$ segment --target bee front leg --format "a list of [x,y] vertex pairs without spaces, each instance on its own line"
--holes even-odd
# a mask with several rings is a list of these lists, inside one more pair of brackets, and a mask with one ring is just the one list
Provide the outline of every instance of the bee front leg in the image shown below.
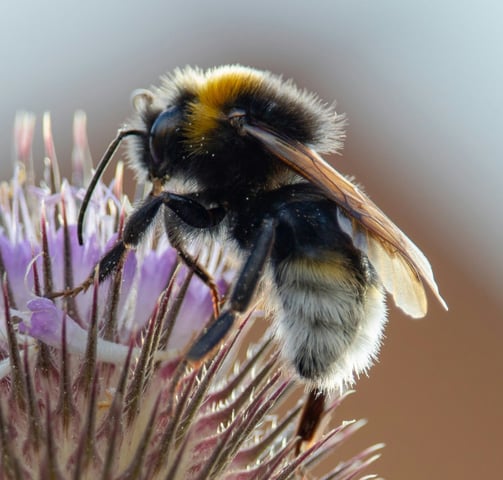
[[229,300],[228,306],[217,319],[206,328],[187,353],[187,359],[195,361],[199,360],[207,355],[220,343],[230,330],[238,314],[243,313],[249,306],[264,270],[265,265],[270,255],[275,239],[276,220],[266,217],[263,221],[256,237],[250,248],[250,253],[241,271]]
[[195,228],[200,228],[204,229],[213,227],[221,223],[227,212],[225,208],[221,206],[207,208],[191,198],[186,196],[174,194],[167,192],[163,192],[160,196],[163,203],[168,207],[186,224]]
[[74,296],[83,291],[86,291],[93,283],[97,271],[98,273],[98,279],[100,283],[108,277],[117,267],[123,260],[128,250],[137,246],[141,241],[151,225],[158,213],[163,201],[162,197],[149,195],[140,207],[135,210],[129,217],[126,222],[122,236],[111,249],[100,260],[86,280],[76,287],[67,289],[61,292],[53,292],[48,298],[54,298],[64,296]]
[[[171,209],[186,223],[197,228],[208,228],[221,222],[226,213],[222,207],[207,209],[192,199],[181,195],[172,194],[168,192],[163,192],[159,195],[150,194],[145,200],[128,218],[125,225],[122,237],[100,260],[86,280],[76,287],[67,289],[61,292],[53,292],[48,298],[54,298],[64,296],[74,296],[82,291],[86,291],[93,282],[97,271],[100,284],[112,273],[123,260],[129,249],[134,248],[140,243],[150,228],[159,211],[160,207],[164,205]],[[195,270],[197,275],[200,270],[203,277],[202,269]]]

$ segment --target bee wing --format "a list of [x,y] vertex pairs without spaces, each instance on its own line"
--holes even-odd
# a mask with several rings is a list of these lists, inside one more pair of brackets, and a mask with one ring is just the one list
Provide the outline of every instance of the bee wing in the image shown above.
[[427,310],[427,301],[423,281],[429,286],[443,307],[447,310],[447,305],[440,295],[428,260],[415,244],[357,187],[333,168],[313,150],[301,143],[284,139],[265,128],[246,124],[244,130],[263,144],[265,148],[275,155],[303,177],[324,190],[327,196],[340,206],[338,218],[341,228],[353,239],[354,245],[365,253],[376,270],[386,290],[392,294],[396,305],[406,313],[415,318],[423,317]]

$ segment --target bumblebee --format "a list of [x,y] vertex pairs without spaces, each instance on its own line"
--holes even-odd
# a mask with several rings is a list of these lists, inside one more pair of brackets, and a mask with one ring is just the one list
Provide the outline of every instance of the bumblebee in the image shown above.
[[[312,391],[329,392],[352,384],[356,375],[368,369],[378,353],[386,320],[385,291],[392,295],[396,305],[412,317],[423,317],[427,311],[426,284],[444,307],[428,261],[421,252],[355,184],[332,168],[320,155],[341,150],[344,134],[344,116],[312,94],[271,73],[240,66],[224,66],[205,71],[186,67],[164,78],[160,87],[136,92],[133,98],[135,113],[128,127],[121,129],[98,166],[80,211],[79,236],[81,240],[84,215],[94,187],[121,141],[127,137],[130,163],[140,180],[148,180],[153,185],[150,193],[127,220],[122,238],[98,264],[100,281],[112,272],[127,250],[138,245],[159,214],[163,215],[167,236],[184,260],[211,288],[215,299],[215,318],[190,348],[188,358],[196,361],[205,357],[225,338],[236,318],[250,306],[258,290],[267,289],[267,303],[273,311],[276,332],[283,356]],[[241,266],[234,286],[221,312],[218,308],[218,293],[210,275],[188,252],[188,246],[194,241],[223,243],[235,250]],[[71,292],[75,293],[91,284],[89,280]]]

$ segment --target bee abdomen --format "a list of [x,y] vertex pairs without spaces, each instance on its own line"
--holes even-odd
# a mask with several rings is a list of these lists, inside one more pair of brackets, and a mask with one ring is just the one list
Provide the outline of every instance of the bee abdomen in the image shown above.
[[283,344],[283,354],[294,366],[299,376],[316,387],[329,390],[353,383],[353,377],[369,367],[379,348],[385,316],[384,296],[378,284],[362,280],[369,277],[353,269],[354,265],[338,252],[320,252],[319,259],[303,257],[286,260],[276,267],[275,278],[278,289],[280,307],[278,332]]

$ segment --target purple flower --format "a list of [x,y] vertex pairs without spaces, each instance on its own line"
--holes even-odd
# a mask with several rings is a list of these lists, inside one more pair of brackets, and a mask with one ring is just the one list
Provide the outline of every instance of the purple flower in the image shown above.
[[[198,365],[189,365],[183,354],[214,315],[210,289],[179,262],[177,252],[170,247],[162,231],[146,240],[137,250],[129,252],[121,267],[105,281],[75,295],[52,299],[53,293],[77,286],[87,279],[101,256],[114,245],[130,206],[122,191],[122,164],[110,186],[98,183],[84,223],[84,245],[78,244],[76,223],[78,211],[90,172],[90,158],[85,130],[85,117],[81,112],[75,117],[72,183],[60,179],[48,116],[43,117],[46,164],[43,182],[36,184],[31,157],[34,117],[28,114],[19,115],[15,128],[17,161],[12,181],[0,184],[0,272],[2,276],[2,300],[0,304],[0,465],[1,478],[210,479],[243,480],[261,478],[279,479],[291,478],[301,471],[312,477],[312,467],[361,426],[361,422],[341,424],[301,450],[294,431],[301,409],[301,402],[286,412],[281,402],[289,394],[300,395],[291,378],[281,369],[273,343],[266,337],[257,345],[247,345],[246,333],[254,322],[264,322],[258,313],[250,312],[213,357]],[[335,459],[323,478],[340,480],[354,478],[376,458],[377,445],[344,462]],[[221,294],[228,292],[234,274],[216,248],[196,252],[214,276]],[[327,408],[327,416],[343,399],[338,397]]]

